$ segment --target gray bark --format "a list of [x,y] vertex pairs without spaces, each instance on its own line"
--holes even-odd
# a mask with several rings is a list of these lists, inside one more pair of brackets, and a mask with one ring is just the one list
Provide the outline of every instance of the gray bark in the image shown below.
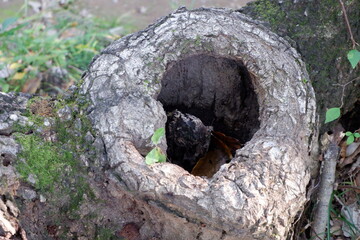
[[[89,109],[89,115],[105,146],[108,159],[100,164],[99,169],[106,169],[106,175],[119,189],[132,191],[134,199],[145,200],[151,207],[154,216],[149,212],[151,224],[155,226],[164,226],[159,233],[161,239],[284,239],[297,213],[301,210],[305,201],[306,186],[310,178],[311,170],[317,165],[313,158],[316,151],[317,132],[315,96],[311,85],[305,81],[309,79],[305,66],[297,52],[282,38],[271,32],[260,24],[237,12],[221,9],[201,9],[190,11],[181,9],[160,20],[143,31],[128,36],[114,42],[93,60],[84,78],[81,93],[87,96],[91,102]],[[249,85],[253,86],[258,104],[258,113],[259,127],[242,149],[238,150],[231,162],[223,165],[217,173],[210,179],[193,176],[180,167],[170,163],[156,164],[149,166],[145,164],[144,155],[153,147],[150,140],[151,135],[157,128],[165,126],[166,116],[162,103],[157,100],[164,84],[174,84],[171,79],[164,79],[165,73],[170,70],[172,65],[180,60],[189,59],[199,54],[234,60],[242,64],[251,75]],[[194,105],[204,104],[205,110],[210,106],[199,100],[193,100]],[[146,231],[140,229],[143,239],[150,237]],[[201,224],[206,224],[207,230],[195,228]],[[161,147],[166,150],[166,143],[163,139]],[[217,104],[215,99],[210,104]]]
[[19,115],[24,110],[28,97],[22,95],[17,96],[0,93],[0,239],[9,239],[17,234],[21,236],[26,235],[21,228],[18,218],[19,216],[19,211],[14,200],[8,198],[8,196],[15,195],[16,191],[20,184],[17,173],[12,163],[16,160],[19,149],[19,145],[9,136],[12,131],[12,127],[15,122],[25,123],[27,119]]
[[329,207],[334,186],[335,180],[335,172],[336,168],[337,160],[339,156],[340,149],[337,144],[332,142],[329,146],[324,155],[324,164],[321,175],[321,180],[319,188],[320,190],[318,194],[315,213],[314,213],[316,217],[312,226],[313,231],[312,234],[313,239],[325,239],[327,226],[329,219]]

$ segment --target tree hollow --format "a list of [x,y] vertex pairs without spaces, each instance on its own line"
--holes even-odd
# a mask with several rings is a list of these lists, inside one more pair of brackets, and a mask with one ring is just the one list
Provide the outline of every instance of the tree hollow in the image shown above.
[[[105,173],[111,183],[124,191],[132,193],[135,201],[143,201],[145,207],[138,207],[147,216],[139,230],[142,238],[147,239],[156,235],[164,239],[285,239],[291,225],[306,199],[306,187],[309,181],[311,169],[317,164],[313,157],[316,152],[317,133],[315,96],[309,78],[300,56],[286,41],[263,26],[238,12],[224,9],[203,9],[189,10],[182,8],[159,20],[144,30],[125,37],[114,42],[93,59],[85,76],[81,91],[90,101],[88,113],[103,145],[106,157],[94,167]],[[177,165],[169,162],[146,165],[144,157],[155,146],[150,139],[156,129],[166,126],[168,112],[175,109],[197,116],[206,125],[211,125],[217,130],[239,139],[245,145],[210,178],[195,176],[189,173],[191,166]],[[164,137],[158,145],[164,151],[169,150]]]
[[[214,131],[218,131],[237,139],[242,143],[249,141],[253,135],[259,128],[260,124],[259,119],[259,106],[252,82],[253,78],[242,61],[240,59],[230,58],[208,54],[198,54],[187,57],[176,62],[169,63],[161,81],[162,87],[158,99],[163,105],[166,112],[171,112],[177,109],[184,113],[188,113],[197,117],[207,126],[212,126]],[[189,172],[194,166],[180,160],[183,156],[183,152],[170,145],[168,140],[168,157]],[[172,134],[168,132],[165,134]]]

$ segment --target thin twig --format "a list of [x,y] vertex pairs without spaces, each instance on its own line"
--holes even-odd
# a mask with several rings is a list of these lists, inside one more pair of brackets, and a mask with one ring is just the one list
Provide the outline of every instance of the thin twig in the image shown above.
[[356,186],[346,185],[338,185],[338,188],[341,189],[351,189],[360,190],[360,187]]
[[338,196],[334,194],[334,198],[338,201],[338,204],[339,202],[342,207],[346,207],[346,206]]
[[345,89],[347,85],[348,85],[353,82],[357,80],[360,80],[360,77],[356,77],[358,78],[355,78],[344,84],[339,84],[337,83],[332,85],[334,86],[338,86],[342,87],[341,105],[339,108],[342,108],[344,104]]
[[350,38],[352,42],[352,48],[355,49],[357,45],[358,47],[359,45],[355,40],[353,36],[353,35],[350,24],[348,18],[344,3],[343,2],[342,0],[339,0],[340,3],[342,8],[343,15],[345,19],[346,24],[348,32],[349,32]]

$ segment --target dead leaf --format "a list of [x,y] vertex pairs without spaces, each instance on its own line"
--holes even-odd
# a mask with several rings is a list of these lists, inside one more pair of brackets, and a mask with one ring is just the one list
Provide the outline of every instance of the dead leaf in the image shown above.
[[14,80],[19,80],[23,79],[26,73],[27,72],[17,72],[17,74],[16,72],[12,78]]
[[353,192],[350,188],[349,190],[345,192],[344,196],[344,200],[343,198],[345,204],[348,205],[349,205],[353,204],[357,202],[357,195],[354,190]]
[[346,141],[342,141],[340,144],[340,149],[341,147],[340,154],[341,159],[345,159],[346,157],[346,152],[347,146]]
[[37,77],[27,80],[23,86],[21,91],[25,93],[29,93],[34,94],[39,88],[41,84],[41,79],[40,77]]
[[19,68],[21,65],[22,64],[18,63],[14,62],[16,63],[11,63],[9,67],[9,69],[13,69],[12,70]]
[[242,147],[242,145],[238,139],[228,136],[220,132],[214,131],[212,131],[213,136],[220,140],[221,141],[228,146],[231,150],[232,154],[234,154],[236,150]]
[[356,163],[353,163],[350,170],[349,171],[349,175],[356,175],[359,171],[360,173],[360,156],[358,156],[356,161],[354,162]]
[[81,30],[77,28],[73,27],[71,28],[69,28],[64,31],[63,32],[60,37],[60,39],[66,39],[77,36],[80,36],[84,34],[84,31]]
[[78,22],[74,21],[76,22],[72,22],[70,26],[73,27],[74,27],[78,26]]
[[220,132],[212,131],[211,140],[208,152],[206,153],[204,157],[200,158],[190,173],[196,176],[205,176],[211,178],[219,169],[222,165],[231,160],[236,149],[239,149],[241,146],[240,142],[236,139],[228,136]]
[[33,114],[38,115],[45,117],[53,117],[54,115],[54,111],[53,102],[49,101],[51,100],[44,99],[40,99],[35,101],[30,104],[30,109]]
[[343,235],[342,229],[343,221],[342,221],[338,219],[334,219],[333,221],[332,219],[332,222],[330,230],[331,234],[335,236],[339,236]]
[[360,142],[355,142],[351,143],[351,144],[347,146],[346,151],[346,157],[347,157],[354,153],[360,145]]
[[355,158],[359,155],[360,151],[360,147],[358,147],[352,154],[347,157],[342,161],[341,161],[339,165],[341,168],[349,164],[353,163]]
[[343,224],[342,228],[345,237],[354,237],[354,235],[358,237],[360,234],[356,228],[353,227],[355,226],[359,226],[360,222],[360,211],[359,206],[356,201],[355,203],[352,204],[347,206],[343,206],[341,210],[342,215],[345,217],[348,223],[349,224]]

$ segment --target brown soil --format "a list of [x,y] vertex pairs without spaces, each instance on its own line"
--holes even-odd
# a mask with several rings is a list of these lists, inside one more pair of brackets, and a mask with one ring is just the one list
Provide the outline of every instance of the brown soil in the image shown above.
[[150,1],[138,0],[107,0],[103,1],[99,0],[79,0],[79,6],[88,7],[90,12],[95,15],[111,17],[130,17],[134,25],[143,28],[155,21],[155,20],[172,12],[181,6],[185,6],[189,9],[204,7],[218,7],[238,9],[246,5],[246,3],[251,2],[251,0],[154,0]]

